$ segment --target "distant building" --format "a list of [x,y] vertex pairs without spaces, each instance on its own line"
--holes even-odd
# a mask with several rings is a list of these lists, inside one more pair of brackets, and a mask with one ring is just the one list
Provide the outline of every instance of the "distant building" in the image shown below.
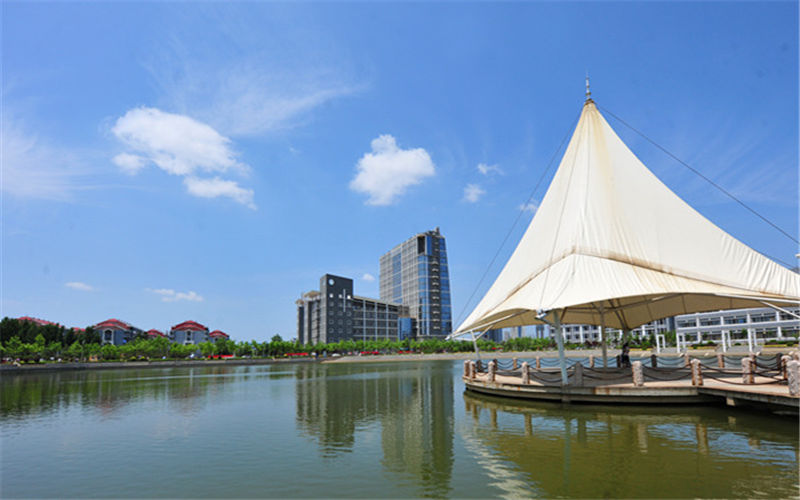
[[408,306],[410,316],[416,320],[415,338],[444,338],[452,332],[452,315],[447,255],[444,237],[438,227],[434,230],[418,234],[397,245],[380,258],[380,297],[382,301]]
[[148,338],[167,337],[164,333],[160,331],[155,329],[152,329],[145,332],[148,337]]
[[33,323],[39,326],[46,326],[50,325],[55,326],[62,326],[56,323],[41,319],[27,316],[24,316],[16,319],[19,321]]
[[170,330],[169,337],[172,342],[187,345],[195,345],[209,340],[209,329],[205,326],[199,323],[189,320],[174,326]]
[[209,336],[210,341],[215,342],[219,341],[220,340],[227,340],[229,339],[229,335],[219,330],[215,330],[210,333]]
[[[796,339],[800,333],[800,319],[785,312],[777,311],[771,308],[752,308],[746,309],[728,310],[680,315],[675,318],[676,332],[682,339],[689,343],[713,340],[718,342],[725,338],[726,342],[730,344],[734,342],[750,342],[754,344],[766,340]],[[785,306],[785,310],[795,314],[800,314],[800,306]]]
[[309,291],[296,301],[297,309],[297,339],[304,344],[332,343],[344,340],[399,340],[402,334],[407,335],[409,329],[413,327],[413,322],[399,320],[404,317],[408,319],[408,308],[399,304],[353,295],[353,279],[327,274],[320,279],[320,290]]
[[113,318],[104,321],[93,326],[93,329],[99,333],[102,344],[122,345],[132,340],[138,334],[144,331],[126,322]]

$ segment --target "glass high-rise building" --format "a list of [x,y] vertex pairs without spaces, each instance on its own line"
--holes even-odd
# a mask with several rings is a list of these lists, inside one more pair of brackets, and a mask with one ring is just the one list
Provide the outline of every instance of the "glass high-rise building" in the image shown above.
[[410,314],[416,321],[415,336],[419,338],[434,337],[444,337],[452,332],[452,316],[450,294],[450,288],[445,240],[438,227],[434,230],[418,234],[397,245],[380,258],[380,299],[407,306]]

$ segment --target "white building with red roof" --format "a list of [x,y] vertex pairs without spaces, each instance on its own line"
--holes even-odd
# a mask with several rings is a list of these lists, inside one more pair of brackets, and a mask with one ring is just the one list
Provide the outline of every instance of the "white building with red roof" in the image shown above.
[[144,331],[135,327],[128,323],[121,320],[112,318],[99,323],[93,326],[94,330],[100,334],[101,344],[107,344],[122,345],[132,340],[138,334]]
[[210,332],[209,337],[211,341],[216,342],[220,340],[227,340],[231,337],[230,336],[224,332],[220,330],[215,330],[215,331]]
[[209,329],[205,326],[197,322],[189,320],[174,326],[170,329],[169,337],[172,342],[187,345],[195,345],[200,343],[209,341]]
[[46,325],[61,326],[57,323],[56,323],[38,318],[31,317],[27,316],[17,318],[18,321],[29,322],[33,323],[39,326],[48,326]]
[[167,335],[160,331],[156,329],[152,329],[145,332],[149,339],[150,338],[163,337],[167,337]]

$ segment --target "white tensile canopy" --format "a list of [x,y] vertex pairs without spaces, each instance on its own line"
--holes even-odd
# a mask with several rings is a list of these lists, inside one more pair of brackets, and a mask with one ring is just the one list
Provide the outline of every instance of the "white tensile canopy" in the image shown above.
[[776,263],[727,234],[678,197],[638,160],[612,129],[589,98],[551,184],[524,236],[493,285],[454,334],[541,323],[602,325],[627,330],[661,318],[688,313],[779,304],[800,301],[800,275]]

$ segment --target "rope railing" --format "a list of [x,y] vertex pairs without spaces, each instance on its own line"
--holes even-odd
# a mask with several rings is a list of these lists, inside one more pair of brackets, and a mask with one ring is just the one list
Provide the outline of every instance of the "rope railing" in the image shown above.
[[675,369],[663,368],[651,368],[643,368],[643,378],[658,381],[674,381],[691,378],[691,370],[688,368],[679,368]]

